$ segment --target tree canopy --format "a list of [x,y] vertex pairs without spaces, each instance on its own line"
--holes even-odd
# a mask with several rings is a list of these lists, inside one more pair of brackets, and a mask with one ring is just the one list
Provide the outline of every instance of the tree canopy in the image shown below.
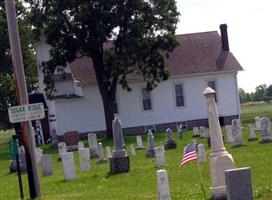
[[[16,97],[16,86],[12,66],[10,50],[8,32],[7,26],[5,9],[4,0],[0,0],[0,62],[0,116],[1,126],[7,129],[10,125],[8,121],[8,116],[7,111],[8,107],[17,104]],[[31,48],[31,44],[33,37],[29,24],[26,19],[27,12],[22,3],[18,1],[16,5],[17,7],[17,12],[21,42],[22,51],[28,90],[30,92],[36,89],[37,83],[37,76],[35,58],[33,48]]]
[[127,76],[132,73],[141,74],[148,90],[156,87],[158,83],[165,80],[169,77],[169,73],[165,68],[165,60],[178,44],[174,34],[178,20],[179,13],[177,10],[175,0],[93,0],[89,1],[83,0],[58,0],[54,1],[42,0],[27,0],[30,4],[32,16],[30,18],[35,28],[37,36],[43,35],[47,38],[47,42],[52,46],[50,53],[51,57],[48,62],[43,63],[44,81],[47,86],[45,90],[50,97],[54,89],[54,84],[52,76],[57,68],[65,67],[67,63],[73,62],[75,59],[86,56],[92,59],[98,85],[103,102],[108,136],[111,137],[111,122],[113,118],[113,103],[115,99],[116,88],[118,83],[122,85],[123,89],[130,91]]

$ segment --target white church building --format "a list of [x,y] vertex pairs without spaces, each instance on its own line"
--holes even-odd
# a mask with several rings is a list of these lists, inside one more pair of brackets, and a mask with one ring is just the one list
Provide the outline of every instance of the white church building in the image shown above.
[[[169,127],[175,130],[177,125],[181,122],[185,122],[189,128],[194,126],[203,125],[208,125],[207,107],[205,98],[202,94],[205,88],[209,86],[216,90],[216,100],[218,108],[218,112],[221,125],[229,124],[232,119],[239,117],[240,113],[240,106],[237,81],[237,72],[243,70],[239,63],[234,56],[229,50],[228,38],[226,25],[220,25],[220,34],[216,31],[178,35],[176,36],[180,44],[170,55],[166,61],[166,65],[171,74],[169,80],[160,83],[153,91],[149,92],[145,89],[145,83],[136,77],[132,77],[129,82],[132,92],[123,91],[121,87],[118,87],[116,97],[117,112],[122,122],[122,126],[125,134],[141,134],[147,129],[151,128],[158,132],[162,132]],[[100,133],[105,132],[106,128],[102,101],[96,81],[94,70],[91,66],[91,58],[83,57],[69,64],[64,74],[55,74],[55,86],[56,88],[55,97],[53,101],[46,100],[49,114],[49,125],[50,133],[54,128],[58,136],[62,136],[67,131],[76,130],[81,133],[87,133],[91,132]],[[40,64],[49,59],[49,53],[50,47],[45,41],[41,41],[36,45],[36,49],[39,77],[39,89],[41,93],[44,93],[43,75],[41,71]]]

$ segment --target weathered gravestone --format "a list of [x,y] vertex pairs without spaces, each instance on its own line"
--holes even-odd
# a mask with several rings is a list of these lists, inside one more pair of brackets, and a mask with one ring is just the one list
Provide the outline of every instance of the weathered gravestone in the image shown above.
[[98,163],[105,163],[107,160],[104,158],[103,145],[101,142],[99,142],[98,147]]
[[234,141],[232,131],[232,126],[230,125],[225,125],[226,132],[227,136],[227,143],[233,143]]
[[233,119],[232,122],[232,132],[234,141],[233,143],[233,147],[239,147],[244,145],[243,141],[242,132],[240,119]]
[[155,147],[155,151],[156,163],[158,167],[165,166],[165,151],[164,146],[160,145],[161,146]]
[[83,148],[84,148],[84,143],[81,141],[79,141],[78,144],[78,149]]
[[249,134],[248,141],[253,141],[258,139],[256,136],[255,132],[255,128],[254,125],[250,124],[249,125]]
[[230,200],[253,200],[252,191],[251,173],[249,167],[244,167],[246,168],[239,168],[227,170],[225,172],[225,176],[227,192],[227,199]]
[[193,127],[193,133],[192,137],[199,137],[200,136],[198,127]]
[[158,198],[156,199],[161,200],[171,200],[170,190],[169,188],[168,175],[166,170],[158,170],[156,174],[157,174],[157,188]]
[[215,101],[215,96],[216,92],[212,88],[208,87],[204,90],[203,94],[206,98],[208,110],[208,118],[210,135],[211,147],[210,161],[210,165],[212,184],[211,190],[212,198],[216,200],[226,198],[227,195],[225,177],[225,170],[234,168],[234,162],[232,156],[225,149],[220,126],[219,121],[217,109]]
[[106,159],[109,160],[112,156],[111,152],[111,148],[108,146],[106,146]]
[[197,147],[197,155],[198,161],[199,163],[203,163],[207,161],[206,158],[206,153],[205,149],[204,144],[198,144]]
[[36,148],[35,151],[36,160],[37,164],[41,163],[41,158],[43,154],[43,150],[40,148]]
[[58,137],[56,131],[56,129],[52,129],[51,134],[51,147],[55,149],[55,147],[56,149],[59,142],[58,141]]
[[130,149],[131,155],[136,156],[136,152],[134,147],[132,143],[130,146]]
[[51,176],[53,173],[52,163],[52,159],[51,155],[47,154],[43,154],[45,155],[42,155],[41,159],[42,173],[43,176]]
[[258,116],[257,116],[253,119],[255,119],[255,130],[260,131],[261,131],[261,118]]
[[97,158],[99,156],[98,153],[98,146],[97,137],[95,133],[92,133],[88,134],[88,140],[90,152],[90,157],[93,158]]
[[139,135],[137,135],[136,138],[137,145],[136,150],[141,150],[146,148],[143,146],[142,137]]
[[114,148],[112,158],[110,158],[110,173],[115,174],[120,173],[127,172],[130,170],[130,166],[129,157],[127,154],[125,149],[124,148],[123,132],[122,131],[121,122],[116,116],[112,123],[113,129]]
[[181,125],[181,123],[177,123],[176,127],[179,140],[180,139],[182,139],[183,135],[182,123]]
[[146,155],[147,158],[150,158],[155,157],[155,145],[154,138],[153,134],[151,130],[148,130],[147,139],[148,143],[148,147]]
[[64,142],[60,142],[58,145],[58,154],[59,152],[58,161],[62,160],[61,159],[61,154],[66,153],[67,153],[67,151],[66,144]]
[[70,151],[74,151],[78,149],[78,145],[77,147],[79,140],[79,132],[77,131],[67,131],[69,132],[65,132],[64,135],[64,141],[66,144],[68,153]]
[[208,128],[203,126],[200,126],[199,129],[199,133],[201,138],[208,138],[209,137]]
[[166,144],[164,146],[166,150],[169,149],[173,149],[177,148],[177,145],[173,139],[173,131],[169,128],[166,129],[167,140]]
[[64,172],[64,179],[67,180],[72,180],[76,178],[76,174],[75,165],[74,159],[73,152],[69,152],[67,153],[62,153],[61,155],[62,161]]
[[87,171],[90,167],[90,152],[88,148],[79,148],[79,153],[80,167],[80,171]]
[[261,121],[261,139],[260,143],[267,143],[272,142],[271,131],[270,119],[267,117],[263,117]]

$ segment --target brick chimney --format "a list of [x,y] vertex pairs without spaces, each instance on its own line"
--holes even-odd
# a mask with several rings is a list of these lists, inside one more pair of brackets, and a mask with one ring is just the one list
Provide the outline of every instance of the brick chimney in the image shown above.
[[220,27],[221,33],[222,49],[222,50],[227,51],[229,51],[229,44],[228,40],[227,25],[225,24],[221,24]]

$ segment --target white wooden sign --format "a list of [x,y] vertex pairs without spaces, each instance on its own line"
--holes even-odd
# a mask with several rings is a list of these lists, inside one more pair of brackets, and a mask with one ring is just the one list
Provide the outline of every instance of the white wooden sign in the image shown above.
[[43,103],[36,103],[34,104],[30,104],[17,106],[9,107],[8,109],[9,119],[11,123],[15,123],[19,122],[35,120],[44,118],[45,116]]

